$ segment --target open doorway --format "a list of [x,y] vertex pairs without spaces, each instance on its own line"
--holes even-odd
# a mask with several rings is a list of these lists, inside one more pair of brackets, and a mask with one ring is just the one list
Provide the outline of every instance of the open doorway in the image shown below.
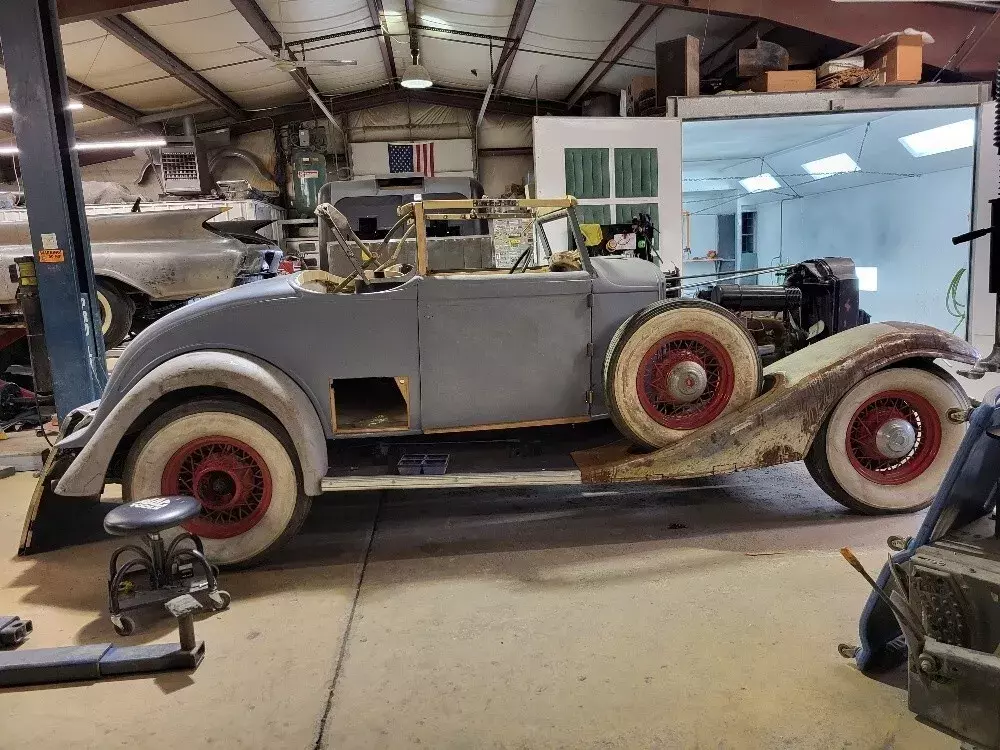
[[[685,277],[782,265],[817,257],[844,256],[854,259],[861,286],[861,305],[874,320],[903,320],[924,323],[965,336],[968,290],[969,248],[952,246],[951,237],[970,229],[973,191],[975,108],[936,109],[686,122],[683,127],[684,161],[684,207],[689,233],[684,268]],[[739,279],[736,284],[781,284],[780,274],[766,273]]]

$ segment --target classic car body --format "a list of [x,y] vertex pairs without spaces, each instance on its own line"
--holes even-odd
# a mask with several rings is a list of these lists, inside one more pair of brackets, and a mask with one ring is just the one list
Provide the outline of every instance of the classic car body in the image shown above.
[[[960,413],[969,405],[963,391],[931,362],[938,357],[970,363],[978,354],[964,341],[926,326],[899,323],[866,325],[829,337],[761,371],[757,348],[733,315],[699,300],[667,300],[663,273],[654,264],[634,258],[587,257],[571,199],[556,201],[448,201],[411,204],[400,210],[416,229],[418,267],[383,278],[353,255],[354,279],[312,270],[262,281],[193,302],[150,326],[121,355],[101,400],[69,414],[43,486],[63,497],[96,497],[108,481],[122,481],[127,492],[182,490],[198,495],[209,514],[215,506],[230,513],[247,477],[281,475],[243,434],[215,437],[208,413],[249,420],[280,436],[299,480],[300,504],[328,489],[491,484],[490,472],[436,477],[400,477],[390,467],[358,484],[348,473],[330,478],[330,451],[358,443],[380,445],[417,436],[478,439],[515,428],[553,428],[612,419],[620,431],[653,451],[639,452],[625,441],[566,457],[566,470],[525,472],[505,478],[512,483],[611,482],[702,476],[800,459],[832,445],[810,465],[822,487],[844,503],[873,513],[919,507],[925,487],[899,506],[900,493],[931,477],[925,472],[961,438]],[[427,273],[423,220],[435,211],[461,217],[536,212],[537,204],[554,205],[569,222],[568,235],[581,252],[582,271],[554,272],[542,267],[528,272]],[[635,434],[615,384],[616,360],[634,339],[661,321],[704,321],[702,333],[684,333],[696,347],[667,362],[678,395],[665,408],[679,410],[682,427],[661,439]],[[821,437],[837,419],[851,395],[894,365],[914,407],[908,412],[894,389],[895,406],[857,412],[854,420],[877,429],[885,456],[858,449],[859,475],[873,477],[876,501],[843,491],[836,460],[844,445]],[[260,480],[254,508],[234,526],[200,530],[219,562],[246,564],[273,550],[305,515],[291,508],[272,536],[241,547],[247,519],[278,502],[269,481]],[[727,325],[750,343],[750,354],[723,354],[729,380],[749,379],[749,396],[737,405],[698,400],[703,392],[722,393],[708,354],[696,356],[698,346],[715,350]],[[642,390],[644,380],[628,373],[624,385]],[[648,417],[670,426],[675,424],[650,407]],[[163,437],[180,424],[174,444]],[[218,479],[221,496],[205,488]],[[707,363],[708,381],[697,363]]]
[[[258,244],[252,244],[205,223],[219,213],[219,209],[198,209],[189,211],[168,211],[90,216],[88,220],[94,269],[99,288],[100,301],[107,328],[114,313],[130,316],[137,309],[141,315],[149,304],[183,301],[230,288],[241,279],[260,274],[265,250],[269,246],[261,236]],[[0,267],[7,268],[16,257],[32,254],[28,222],[0,222]],[[17,285],[4,273],[0,278],[0,305],[14,305]],[[131,309],[114,310],[120,298]]]

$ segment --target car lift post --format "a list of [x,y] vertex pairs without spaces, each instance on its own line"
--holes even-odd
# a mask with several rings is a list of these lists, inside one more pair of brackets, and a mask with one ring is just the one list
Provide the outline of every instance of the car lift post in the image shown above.
[[60,419],[78,406],[98,399],[108,379],[90,247],[71,113],[66,109],[69,100],[55,0],[0,0],[0,40],[3,44],[3,64],[6,69],[32,246],[34,251],[46,342],[51,364],[55,402]]

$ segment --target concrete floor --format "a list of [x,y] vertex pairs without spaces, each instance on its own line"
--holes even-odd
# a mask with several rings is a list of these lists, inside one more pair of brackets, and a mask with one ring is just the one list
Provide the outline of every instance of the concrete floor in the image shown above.
[[[752,748],[922,750],[957,747],[957,743],[917,723],[906,710],[904,689],[865,677],[836,653],[839,641],[853,641],[867,586],[836,552],[849,544],[873,571],[885,557],[884,538],[916,529],[917,516],[872,519],[849,515],[815,488],[801,464],[684,485],[591,490],[371,494],[329,497],[316,503],[305,533],[269,568],[223,576],[234,598],[231,610],[205,617],[198,625],[208,657],[195,673],[0,692],[0,734],[2,747],[349,748]],[[117,640],[103,613],[108,542],[27,558],[13,557],[33,479],[23,474],[0,481],[0,548],[7,557],[0,571],[0,611],[35,620],[34,647]],[[169,625],[162,621],[129,641],[173,640]]]

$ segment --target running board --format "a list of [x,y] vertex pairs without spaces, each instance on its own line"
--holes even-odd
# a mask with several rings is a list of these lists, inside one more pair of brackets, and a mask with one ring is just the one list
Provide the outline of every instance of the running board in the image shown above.
[[580,470],[552,470],[554,471],[498,472],[434,475],[395,475],[327,477],[322,480],[321,486],[322,492],[336,492],[393,489],[440,489],[478,487],[529,486],[580,484],[582,480]]

